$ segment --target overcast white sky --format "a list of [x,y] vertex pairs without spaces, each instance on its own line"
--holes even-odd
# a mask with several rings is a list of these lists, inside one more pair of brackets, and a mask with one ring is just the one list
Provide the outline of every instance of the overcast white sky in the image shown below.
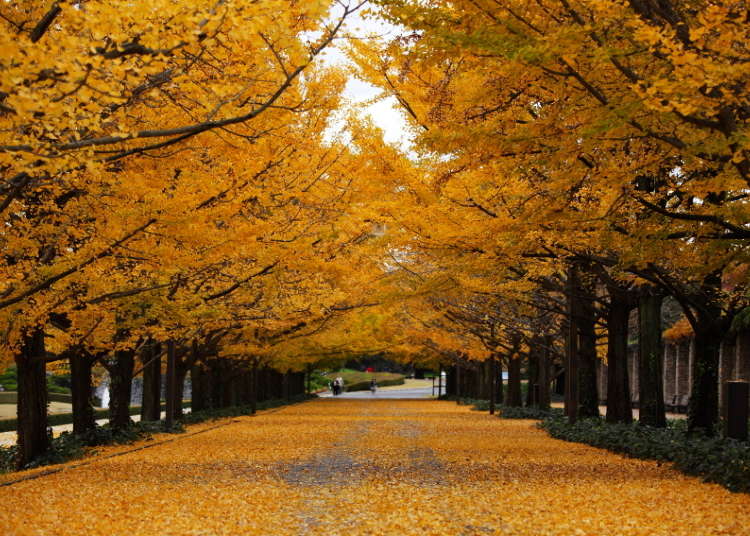
[[[367,107],[366,112],[372,119],[375,125],[383,130],[385,140],[390,143],[398,143],[404,150],[408,150],[409,144],[409,131],[405,117],[397,105],[395,98],[389,97]],[[357,37],[378,36],[387,40],[398,34],[398,29],[381,19],[369,17],[364,19],[358,12],[350,16],[344,31]],[[351,78],[347,84],[344,94],[354,105],[370,100],[379,94],[380,90],[371,85],[355,79]],[[327,50],[322,60],[325,64],[347,64],[348,60],[342,50],[347,44],[345,40],[337,40],[335,46]]]

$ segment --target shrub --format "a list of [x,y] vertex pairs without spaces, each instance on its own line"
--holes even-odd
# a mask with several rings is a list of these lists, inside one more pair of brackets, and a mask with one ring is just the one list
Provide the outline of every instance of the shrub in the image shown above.
[[[542,409],[535,407],[512,407],[499,404],[496,407],[497,415],[502,418],[511,419],[532,419],[539,420],[555,416],[562,416],[562,410],[556,408]],[[440,398],[446,400],[452,400],[462,405],[473,405],[472,410],[483,411],[489,411],[489,400],[465,398],[458,398],[454,396],[446,396]]]
[[[54,426],[68,424],[73,424],[73,413],[60,413],[58,414],[52,414],[48,415],[48,426]],[[17,431],[17,421],[14,417],[10,419],[4,419],[0,420],[0,432]],[[97,420],[109,417],[109,409],[94,410],[94,418]],[[130,416],[140,414],[141,406],[130,406]],[[183,402],[183,407],[190,407],[190,402]],[[166,409],[166,403],[161,403],[161,410]]]
[[656,428],[638,424],[609,424],[601,419],[585,419],[570,425],[563,417],[551,417],[541,422],[539,426],[544,429],[554,438],[583,443],[633,457],[674,463],[675,468],[690,475],[701,476],[705,481],[716,482],[733,491],[750,492],[750,444],[718,436],[708,437],[698,435],[688,436],[686,422],[682,420],[669,421],[667,428]]
[[540,420],[556,416],[563,416],[563,411],[558,408],[541,409],[537,407],[517,407],[501,406],[499,413],[499,417],[507,419],[527,419]]
[[[69,432],[64,432],[57,437],[51,439],[50,449],[44,454],[25,467],[27,469],[46,465],[62,463],[93,453],[91,447],[115,444],[125,444],[148,438],[154,433],[185,433],[184,424],[196,423],[208,420],[251,414],[251,406],[233,406],[227,408],[211,409],[184,415],[182,420],[174,423],[168,430],[163,421],[142,422],[134,423],[126,429],[112,429],[108,425],[102,426],[97,425],[87,433],[77,437]],[[17,446],[5,447],[0,446],[0,473],[15,470]],[[257,403],[257,410],[268,409],[315,398],[315,395],[299,395],[288,400],[279,399],[265,401]],[[131,415],[139,412],[140,408],[131,408]]]

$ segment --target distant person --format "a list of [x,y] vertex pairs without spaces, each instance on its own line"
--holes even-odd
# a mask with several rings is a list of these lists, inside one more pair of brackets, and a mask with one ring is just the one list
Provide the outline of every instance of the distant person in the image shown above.
[[372,378],[370,384],[370,390],[372,394],[375,394],[377,389],[377,383],[375,378]]
[[343,378],[339,376],[339,377],[335,378],[338,383],[338,390],[339,394],[342,394],[344,390],[344,382]]
[[332,381],[332,385],[331,389],[334,396],[337,396],[340,392],[340,388],[339,379],[337,378]]

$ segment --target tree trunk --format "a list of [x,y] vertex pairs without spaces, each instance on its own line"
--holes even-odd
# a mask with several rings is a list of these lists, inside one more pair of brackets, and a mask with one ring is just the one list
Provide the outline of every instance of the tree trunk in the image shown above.
[[313,365],[309,364],[306,366],[305,385],[305,394],[310,396],[311,392],[311,385],[312,377],[311,379],[312,370],[312,366]]
[[128,428],[132,423],[130,416],[130,406],[132,387],[132,378],[134,370],[135,359],[133,350],[116,350],[114,362],[110,370],[110,395],[109,424],[111,428],[120,430]]
[[538,373],[539,397],[537,404],[540,409],[549,409],[551,401],[550,392],[550,355],[552,343],[552,337],[548,335],[544,337],[544,346],[539,355]]
[[519,357],[514,358],[510,357],[508,366],[509,378],[508,389],[506,395],[506,401],[505,405],[511,407],[518,407],[522,406],[521,377],[521,361]]
[[497,364],[497,378],[496,395],[498,403],[503,404],[504,400],[504,392],[503,367],[503,360],[500,355],[496,355],[495,357]]
[[189,371],[185,364],[177,362],[175,376],[175,387],[173,407],[173,418],[177,421],[181,420],[183,416],[183,408],[184,388],[185,380]]
[[629,384],[627,354],[628,324],[630,305],[614,293],[610,293],[610,306],[607,319],[608,337],[607,364],[607,404],[606,421],[613,423],[632,423],[632,409]]
[[158,344],[151,341],[145,344],[140,356],[143,366],[143,395],[141,407],[141,421],[159,421],[161,417],[161,349]]
[[14,357],[17,370],[18,389],[17,412],[18,451],[17,458],[17,466],[20,470],[49,449],[49,442],[47,412],[46,356],[43,328],[37,327],[24,337],[22,349]]
[[91,355],[83,349],[80,349],[71,356],[70,363],[72,404],[73,420],[73,434],[80,436],[85,434],[95,428],[95,423],[94,410],[92,398],[92,377],[93,359]]
[[202,411],[208,408],[208,404],[207,375],[202,364],[196,364],[191,367],[191,384],[192,388],[191,407],[192,412]]
[[[241,391],[240,400],[240,404],[243,406],[249,406],[251,403],[252,390],[251,379],[251,373],[250,368],[244,366],[244,362],[242,370],[240,377],[240,387]],[[305,375],[305,380],[307,379],[307,375]]]
[[464,392],[462,384],[462,374],[461,365],[460,361],[456,363],[455,372],[456,370],[456,392],[455,394],[458,399],[464,396]]
[[578,328],[579,332],[579,352],[578,369],[579,405],[578,416],[582,418],[599,417],[599,400],[596,373],[597,360],[595,324],[596,320],[596,315],[593,298],[593,289],[590,275],[586,274],[582,278],[583,283],[581,287]]
[[493,354],[490,358],[490,383],[489,414],[495,414],[496,398],[496,386],[497,382],[496,359]]
[[211,408],[216,409],[221,407],[221,391],[222,361],[219,359],[213,359],[208,362],[209,378],[209,389],[211,404]]
[[692,375],[692,390],[688,405],[688,432],[693,433],[699,431],[707,435],[714,435],[715,428],[718,418],[718,377],[719,351],[721,343],[725,336],[725,330],[713,319],[699,317],[699,327],[695,330]]
[[638,308],[639,318],[639,420],[641,424],[659,427],[666,427],[666,420],[663,391],[662,368],[663,347],[662,342],[661,314],[662,296],[652,289],[643,292],[639,298]]
[[578,278],[578,270],[575,264],[571,264],[568,269],[568,275],[566,283],[567,315],[566,349],[565,356],[565,407],[565,414],[572,425],[578,420],[579,400],[578,371],[579,351],[578,319],[579,313],[579,301],[578,296],[580,292]]
[[225,408],[231,407],[233,403],[233,394],[232,389],[233,383],[232,379],[233,373],[233,364],[225,360],[222,361],[225,361],[221,369],[221,388],[220,392],[221,394],[220,407]]
[[282,386],[283,398],[287,401],[291,401],[290,380],[291,371],[287,370],[287,371],[283,373],[282,380]]
[[534,398],[534,387],[538,379],[538,359],[539,347],[533,344],[529,349],[527,360],[528,358],[527,381],[527,387],[525,404],[528,408],[536,404],[536,400]]
[[174,425],[176,410],[175,402],[177,394],[176,346],[174,340],[167,340],[167,358],[166,381],[165,399],[166,403],[165,418],[165,427],[170,430]]
[[258,388],[259,384],[258,379],[258,363],[255,359],[252,364],[251,375],[251,396],[250,400],[251,404],[251,414],[255,415],[257,410],[258,394]]

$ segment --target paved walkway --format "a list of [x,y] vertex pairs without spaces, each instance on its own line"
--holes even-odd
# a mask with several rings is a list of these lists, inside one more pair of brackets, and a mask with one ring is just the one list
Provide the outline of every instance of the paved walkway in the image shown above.
[[[431,380],[425,380],[407,379],[403,385],[379,387],[374,394],[367,390],[363,391],[345,392],[334,398],[349,399],[417,399],[434,398],[433,392],[437,394],[437,383],[434,392]],[[329,391],[325,391],[317,395],[323,398],[330,398],[334,395]],[[446,386],[442,385],[443,394]]]
[[[338,399],[418,399],[433,398],[431,387],[423,388],[418,388],[391,390],[379,389],[374,394],[369,391],[362,391],[346,392],[334,397]],[[318,395],[323,398],[334,398],[330,392],[325,392]]]
[[[716,485],[705,484],[656,463],[629,459],[587,446],[552,440],[531,421],[502,420],[447,401],[326,399],[272,410],[258,415],[196,425],[180,436],[159,435],[116,456],[69,464],[70,469],[0,488],[0,518],[4,535],[256,535],[355,536],[360,535],[543,536],[750,536],[750,495],[733,494]],[[5,482],[20,475],[4,475]]]

